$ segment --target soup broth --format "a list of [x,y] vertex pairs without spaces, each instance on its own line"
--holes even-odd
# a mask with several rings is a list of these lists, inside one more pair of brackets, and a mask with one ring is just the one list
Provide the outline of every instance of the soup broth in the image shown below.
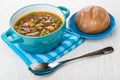
[[15,23],[14,28],[16,31],[17,32],[20,34],[27,36],[33,36],[31,37],[38,36],[43,36],[51,33],[58,29],[62,24],[63,22],[61,18],[57,15],[53,13],[47,12],[32,12],[23,16]]

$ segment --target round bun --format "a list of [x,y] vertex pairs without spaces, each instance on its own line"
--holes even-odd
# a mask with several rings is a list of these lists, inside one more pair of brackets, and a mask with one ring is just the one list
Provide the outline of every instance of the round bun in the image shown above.
[[104,8],[97,6],[88,6],[90,7],[86,7],[77,12],[77,14],[75,16],[75,22],[77,26],[80,30],[81,31],[88,34],[95,34],[100,33],[107,29],[110,23],[110,18],[108,13]]

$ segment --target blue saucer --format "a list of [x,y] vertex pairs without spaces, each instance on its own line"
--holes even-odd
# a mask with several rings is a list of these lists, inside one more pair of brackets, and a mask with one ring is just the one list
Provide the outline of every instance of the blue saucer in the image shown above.
[[69,29],[74,32],[80,35],[81,35],[81,37],[89,39],[93,39],[102,38],[109,35],[114,29],[115,27],[115,21],[114,17],[110,14],[109,13],[110,19],[110,24],[108,28],[108,30],[107,28],[104,32],[96,34],[87,34],[80,31],[76,26],[74,18],[75,18],[76,13],[74,14],[73,14],[69,20],[68,25]]

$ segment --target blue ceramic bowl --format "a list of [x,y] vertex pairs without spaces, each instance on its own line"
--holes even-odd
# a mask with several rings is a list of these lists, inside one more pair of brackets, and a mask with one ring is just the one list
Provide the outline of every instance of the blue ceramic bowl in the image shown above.
[[[64,30],[65,32],[66,24],[66,19],[69,15],[70,11],[66,8],[62,6],[57,7],[52,5],[44,4],[36,4],[32,5],[26,6],[18,10],[14,13],[10,19],[9,26],[10,24],[10,30],[9,28],[7,32],[6,30],[5,37],[6,35],[6,40],[7,40],[13,44],[15,43],[19,44],[20,47],[25,50],[32,53],[42,53],[47,52],[55,48],[61,41]],[[45,11],[54,13],[60,16],[63,21],[62,25],[55,31],[49,34],[44,36],[34,37],[25,36],[20,34],[15,31],[13,27],[17,20],[22,16],[31,12],[35,12],[36,11]],[[12,40],[7,37],[11,37],[9,36],[14,35],[14,38]]]
[[115,26],[115,21],[114,17],[110,14],[109,13],[110,19],[110,24],[108,28],[103,32],[96,34],[88,34],[84,33],[78,29],[75,23],[75,19],[74,21],[76,13],[74,14],[73,14],[69,20],[68,26],[70,30],[80,35],[81,37],[89,39],[95,39],[102,38],[108,35],[114,30]]

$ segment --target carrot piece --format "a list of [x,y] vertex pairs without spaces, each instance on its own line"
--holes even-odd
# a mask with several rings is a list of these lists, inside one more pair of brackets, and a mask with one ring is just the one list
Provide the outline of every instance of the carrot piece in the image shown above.
[[15,26],[13,27],[16,29],[19,27]]
[[48,14],[47,13],[47,17],[50,17],[52,15]]
[[21,21],[20,24],[23,24],[23,21]]
[[32,21],[28,21],[27,24],[27,25],[31,27],[33,23]]
[[52,25],[49,29],[50,32],[53,32],[55,29]]

